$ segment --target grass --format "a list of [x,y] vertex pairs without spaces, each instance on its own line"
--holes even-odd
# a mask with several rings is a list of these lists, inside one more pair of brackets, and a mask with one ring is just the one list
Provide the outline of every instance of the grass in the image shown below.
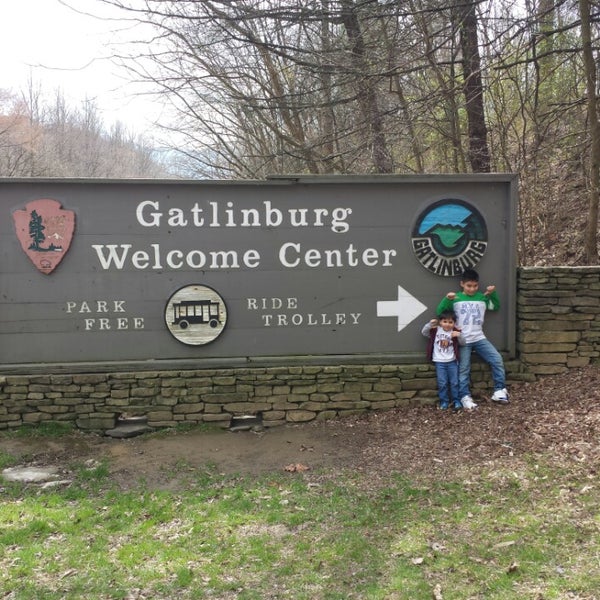
[[[538,458],[506,470],[478,471],[436,481],[391,475],[385,485],[370,486],[367,476],[341,471],[336,481],[278,473],[259,478],[224,476],[207,466],[201,472],[180,464],[188,479],[184,491],[151,490],[141,482],[133,492],[116,489],[110,480],[108,464],[76,465],[73,483],[65,488],[43,490],[35,486],[3,484],[0,500],[0,597],[23,600],[151,598],[264,600],[272,597],[299,600],[370,599],[374,600],[465,599],[592,599],[600,588],[599,489],[584,471],[558,468],[549,457],[545,463]],[[10,456],[3,456],[2,464],[10,463]]]
[[63,436],[74,431],[74,426],[70,423],[53,422],[42,422],[36,425],[26,426],[16,428],[2,431],[2,436],[7,438],[11,437],[16,438],[53,438]]

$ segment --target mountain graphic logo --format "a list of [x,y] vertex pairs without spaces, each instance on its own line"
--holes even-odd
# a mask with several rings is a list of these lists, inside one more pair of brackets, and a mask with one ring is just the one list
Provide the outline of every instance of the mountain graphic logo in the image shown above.
[[414,253],[421,264],[430,271],[441,276],[458,276],[467,268],[473,268],[481,259],[487,248],[488,239],[486,223],[477,209],[465,201],[456,199],[445,199],[434,203],[419,215],[412,231],[412,244]]

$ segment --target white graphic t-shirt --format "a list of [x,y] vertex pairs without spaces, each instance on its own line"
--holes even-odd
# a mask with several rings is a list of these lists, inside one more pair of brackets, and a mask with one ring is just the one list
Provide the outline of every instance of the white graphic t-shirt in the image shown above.
[[438,325],[434,341],[432,359],[435,362],[450,362],[456,359],[452,338],[452,330],[446,331],[439,326]]

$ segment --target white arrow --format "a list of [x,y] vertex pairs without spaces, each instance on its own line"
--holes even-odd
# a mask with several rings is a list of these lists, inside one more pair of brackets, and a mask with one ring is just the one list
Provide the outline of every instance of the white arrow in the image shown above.
[[397,317],[398,321],[398,332],[403,329],[428,308],[399,285],[398,286],[398,299],[393,301],[377,301],[377,317]]

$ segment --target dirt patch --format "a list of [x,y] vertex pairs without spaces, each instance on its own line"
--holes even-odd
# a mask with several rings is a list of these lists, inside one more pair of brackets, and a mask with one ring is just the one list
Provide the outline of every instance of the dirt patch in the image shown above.
[[517,460],[527,454],[543,453],[562,463],[584,466],[594,474],[600,458],[600,366],[591,366],[562,375],[545,377],[537,382],[512,385],[510,405],[498,405],[485,398],[476,399],[480,405],[475,411],[456,414],[439,411],[432,406],[382,412],[351,418],[268,429],[264,433],[217,431],[161,432],[128,439],[116,439],[78,432],[58,438],[18,438],[0,435],[0,449],[18,459],[21,464],[70,466],[91,460],[107,459],[112,477],[124,489],[138,485],[140,481],[153,488],[176,488],[184,483],[186,476],[199,469],[216,469],[219,473],[257,475],[274,471],[311,478],[333,477],[341,470],[355,471],[374,481],[393,473],[436,475],[461,468]]

